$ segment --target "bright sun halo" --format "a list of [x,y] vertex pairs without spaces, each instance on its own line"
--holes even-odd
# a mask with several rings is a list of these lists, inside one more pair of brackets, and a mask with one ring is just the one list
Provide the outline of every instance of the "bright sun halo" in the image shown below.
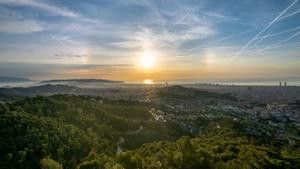
[[144,54],[142,55],[141,56],[139,61],[139,65],[144,68],[152,68],[155,64],[155,57],[151,54]]

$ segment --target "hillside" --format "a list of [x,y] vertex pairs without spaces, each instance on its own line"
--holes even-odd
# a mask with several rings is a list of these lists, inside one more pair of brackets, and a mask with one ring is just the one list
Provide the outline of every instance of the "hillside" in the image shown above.
[[15,77],[0,77],[0,83],[9,83],[24,82],[30,82],[31,80],[30,79]]
[[54,79],[56,80],[51,80],[41,81],[41,83],[58,83],[69,82],[84,83],[122,83],[122,81],[117,81],[102,79]]
[[78,88],[72,86],[60,85],[52,85],[48,84],[46,85],[45,85],[29,87],[24,88],[24,87],[5,88],[0,88],[0,94],[5,95],[12,95],[27,96],[46,95],[56,94],[61,93],[70,93]]
[[[280,128],[268,125],[268,120],[252,121],[249,116],[223,112],[209,109],[193,114],[181,114],[163,109],[160,104],[152,102],[148,103],[126,100],[111,100],[99,97],[62,95],[51,95],[53,96],[28,98],[12,103],[0,104],[0,163],[1,168],[19,168],[32,169],[46,166],[83,169],[104,168],[108,169],[115,168],[133,169],[166,168],[192,169],[205,168],[300,168],[299,140],[292,144],[288,144],[288,140],[275,139]],[[299,129],[290,122],[283,134],[299,138]]]

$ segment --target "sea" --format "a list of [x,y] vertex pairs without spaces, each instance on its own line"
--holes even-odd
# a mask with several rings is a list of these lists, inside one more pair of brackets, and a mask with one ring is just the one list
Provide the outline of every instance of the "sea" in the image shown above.
[[300,86],[300,78],[298,79],[280,80],[253,80],[249,81],[245,80],[240,81],[236,80],[201,80],[197,79],[185,80],[187,79],[181,80],[167,80],[163,81],[163,80],[156,81],[152,80],[154,84],[158,83],[165,84],[165,83],[172,84],[209,84],[228,85],[234,85],[253,86],[286,86]]

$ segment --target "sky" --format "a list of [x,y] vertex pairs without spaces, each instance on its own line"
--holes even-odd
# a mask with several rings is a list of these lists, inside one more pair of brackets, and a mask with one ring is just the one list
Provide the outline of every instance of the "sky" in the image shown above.
[[[76,78],[97,78],[130,81],[141,81],[145,79],[162,80],[174,79],[229,80],[246,79],[250,80],[273,79],[300,79],[300,0],[170,0],[48,0],[0,0],[0,76],[26,77],[36,80]],[[144,64],[151,61],[151,65]]]

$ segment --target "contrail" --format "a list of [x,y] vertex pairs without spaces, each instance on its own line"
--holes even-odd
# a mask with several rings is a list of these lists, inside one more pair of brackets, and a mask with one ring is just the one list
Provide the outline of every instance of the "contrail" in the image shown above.
[[185,15],[184,15],[176,20],[176,22],[172,25],[168,27],[167,26],[167,30],[171,30],[171,29],[182,21],[189,15],[190,15],[191,9],[188,9]]
[[259,51],[262,52],[266,50],[272,49],[274,47],[279,45],[292,39],[298,36],[299,34],[300,36],[300,31],[297,32],[286,39],[278,42],[274,44],[264,48]]
[[299,26],[289,29],[279,32],[267,35],[256,38],[258,39],[256,40],[268,38],[280,35],[294,31],[300,29],[300,26]]
[[220,39],[215,41],[216,42],[221,42],[226,40],[231,39],[238,36],[242,35],[255,30],[256,29],[251,29],[246,31],[245,31],[237,33],[238,34],[233,34],[226,37],[224,37]]
[[61,46],[60,47],[61,49],[65,48],[69,53],[73,53],[69,47],[63,42],[64,41],[60,39],[55,36],[51,36],[51,40],[52,39],[58,42],[58,44],[59,42]]
[[296,0],[284,10],[275,18],[262,30],[254,37],[245,45],[240,49],[234,57],[232,57],[232,61],[233,60],[241,54],[250,44],[254,41],[262,34],[274,23],[279,20],[282,15],[283,15],[292,7],[299,1],[297,0]]
[[60,43],[61,46],[59,47],[62,49],[66,49],[67,52],[74,54],[76,54],[76,52],[74,52],[68,44],[68,43],[77,46],[75,47],[84,48],[86,47],[84,46],[79,43],[68,38],[64,38],[62,39],[58,38],[55,36],[51,36],[51,39],[55,40],[59,43]]
[[[300,44],[300,42],[295,42],[291,43],[278,45],[275,47],[277,48],[290,46],[299,45]],[[274,57],[276,56],[272,56],[267,55],[263,56],[259,58],[256,59],[262,60],[266,58],[270,58],[269,59]],[[262,51],[257,51],[260,52],[264,52]],[[300,46],[298,47],[299,49]]]
[[[184,15],[176,20],[175,23],[166,28],[165,31],[169,31],[174,27],[184,20],[189,14],[190,16],[191,11],[190,7],[185,14],[186,15]],[[162,44],[160,45],[156,48],[153,50],[155,51],[159,49],[165,45]]]
[[270,33],[267,34],[267,35],[260,38],[255,39],[258,40],[253,44],[255,45],[252,45],[249,49],[248,47],[249,50],[253,49],[261,42],[270,36]]
[[300,42],[294,42],[290,43],[282,44],[275,45],[277,46],[272,47],[272,49],[283,47],[286,47],[300,44]]
[[162,26],[165,27],[165,23],[166,21],[161,15],[158,11],[156,7],[153,6],[155,5],[151,5],[153,4],[149,2],[151,1],[146,1],[146,4],[147,6],[153,13],[158,19]]
[[257,40],[255,44],[249,48],[249,50],[254,49],[259,43],[268,38],[280,35],[294,31],[299,29],[300,27],[300,26],[293,28],[283,31],[272,34],[268,33],[267,35],[259,37],[255,40]]
[[299,13],[300,13],[300,9],[299,9],[294,12],[290,14],[284,16],[280,18],[279,19],[278,21],[285,19],[289,17],[291,17]]
[[[217,43],[225,41],[236,37],[242,35],[253,31],[257,29],[251,29],[249,30],[248,30],[234,34],[224,37],[220,39],[218,39],[212,42],[211,44],[213,43]],[[189,49],[189,51],[193,51],[206,47],[208,47],[209,43],[208,45],[202,45]]]

